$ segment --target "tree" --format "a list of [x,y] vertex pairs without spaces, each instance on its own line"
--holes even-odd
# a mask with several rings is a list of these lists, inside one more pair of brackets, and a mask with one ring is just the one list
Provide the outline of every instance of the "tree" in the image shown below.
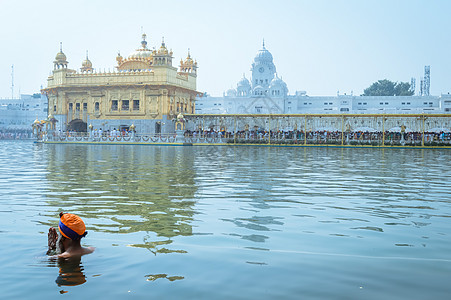
[[411,89],[410,90],[411,86],[409,83],[405,82],[400,82],[396,84],[395,89],[395,95],[400,96],[411,96],[415,93]]
[[384,78],[383,80],[379,80],[364,90],[364,94],[361,96],[411,96],[415,92],[410,90],[410,84],[406,82],[393,82]]

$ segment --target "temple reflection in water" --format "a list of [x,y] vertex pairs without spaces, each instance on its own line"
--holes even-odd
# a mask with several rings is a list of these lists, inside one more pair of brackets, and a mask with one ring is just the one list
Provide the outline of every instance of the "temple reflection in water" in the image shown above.
[[153,233],[168,240],[151,241],[150,235],[144,237],[143,244],[134,244],[133,246],[149,248],[152,252],[185,252],[181,250],[155,249],[159,246],[171,243],[170,239],[175,236],[185,236],[192,235],[191,221],[194,213],[194,198],[195,190],[192,148],[188,147],[176,148],[110,146],[56,145],[46,149],[48,158],[48,205],[62,211],[76,211],[86,222],[90,231],[112,233],[127,233],[144,232]]

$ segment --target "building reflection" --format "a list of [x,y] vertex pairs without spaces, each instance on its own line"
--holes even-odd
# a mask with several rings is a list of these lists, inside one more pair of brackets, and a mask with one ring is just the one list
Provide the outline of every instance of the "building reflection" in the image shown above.
[[[197,188],[194,181],[195,173],[193,166],[193,151],[191,147],[126,146],[96,145],[49,145],[46,149],[48,165],[48,205],[58,210],[75,212],[83,218],[88,226],[88,230],[110,233],[124,233],[147,232],[142,244],[131,245],[146,248],[156,253],[184,251],[183,250],[167,250],[164,245],[171,243],[171,237],[192,235],[192,222],[194,213],[194,197]],[[167,240],[151,241],[151,235],[167,238]],[[56,215],[49,214],[49,225],[53,225]]]

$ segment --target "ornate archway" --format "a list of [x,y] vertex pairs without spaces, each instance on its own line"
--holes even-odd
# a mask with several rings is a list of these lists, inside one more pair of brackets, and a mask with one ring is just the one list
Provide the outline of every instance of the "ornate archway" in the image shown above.
[[83,132],[87,132],[87,123],[80,119],[73,119],[68,125],[67,130],[70,131]]

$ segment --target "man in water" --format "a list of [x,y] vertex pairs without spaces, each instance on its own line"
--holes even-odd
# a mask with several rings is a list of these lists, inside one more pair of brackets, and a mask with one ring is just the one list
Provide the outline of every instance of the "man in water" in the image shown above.
[[49,229],[48,238],[48,243],[49,249],[47,255],[56,250],[58,242],[60,253],[56,256],[59,258],[68,258],[92,253],[95,249],[94,247],[82,247],[80,243],[81,238],[86,236],[87,233],[85,225],[82,219],[78,216],[74,214],[66,213],[61,212],[58,228],[61,235],[60,239],[58,241],[58,235],[56,229],[52,227]]

